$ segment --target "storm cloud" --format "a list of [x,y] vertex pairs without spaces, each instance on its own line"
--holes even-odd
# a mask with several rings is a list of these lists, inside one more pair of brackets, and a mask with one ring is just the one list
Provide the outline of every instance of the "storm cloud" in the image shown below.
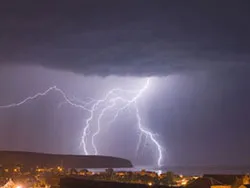
[[250,49],[250,26],[248,22],[250,15],[250,6],[248,1],[241,0],[237,1],[160,1],[116,1],[112,0],[104,1],[87,0],[83,1],[52,1],[44,0],[39,2],[29,1],[7,0],[1,2],[0,11],[0,60],[1,64],[37,65],[57,69],[61,69],[85,74],[110,75],[165,75],[173,71],[200,69],[214,69],[239,66],[250,67],[249,63],[250,57],[249,53]]

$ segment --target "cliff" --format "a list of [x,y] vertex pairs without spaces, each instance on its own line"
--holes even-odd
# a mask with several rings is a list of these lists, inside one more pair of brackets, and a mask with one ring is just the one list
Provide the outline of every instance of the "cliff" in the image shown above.
[[53,167],[57,166],[62,165],[67,168],[127,168],[132,167],[132,163],[128,160],[120,158],[107,156],[95,156],[73,155],[64,155],[56,154],[36,153],[32,152],[12,151],[0,151],[0,164],[4,166],[10,166],[18,164],[21,164],[28,167],[44,166],[49,167]]

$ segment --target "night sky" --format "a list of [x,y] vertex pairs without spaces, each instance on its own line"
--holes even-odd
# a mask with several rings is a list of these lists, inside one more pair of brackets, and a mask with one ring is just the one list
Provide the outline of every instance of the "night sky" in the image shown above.
[[[117,87],[128,89],[141,88],[146,77],[152,76],[153,80],[148,90],[140,100],[139,105],[144,124],[153,132],[158,134],[157,138],[166,151],[164,165],[250,165],[249,135],[250,131],[250,30],[250,4],[248,0],[226,1],[168,1],[162,0],[126,1],[97,1],[93,0],[75,1],[44,0],[39,2],[30,1],[2,0],[0,9],[0,105],[17,102],[29,96],[55,85],[62,89],[69,95],[84,99],[88,97],[100,98],[110,89]],[[79,142],[86,113],[67,105],[58,110],[58,104],[64,100],[58,93],[52,92],[47,96],[16,108],[0,109],[0,150],[21,150],[53,153],[82,154]],[[102,154],[129,158],[135,165],[152,164],[153,158],[150,154],[152,151],[146,143],[146,150],[136,156],[134,149],[139,136],[134,127],[133,111],[121,115],[117,123],[103,133],[103,146],[100,150]]]

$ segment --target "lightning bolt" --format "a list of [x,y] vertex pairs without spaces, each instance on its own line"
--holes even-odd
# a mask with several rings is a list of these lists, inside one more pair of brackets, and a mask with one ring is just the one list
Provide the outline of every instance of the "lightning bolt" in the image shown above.
[[0,109],[9,108],[17,107],[22,105],[32,100],[34,100],[40,97],[45,96],[50,92],[53,91],[59,92],[63,97],[65,101],[66,102],[71,105],[77,108],[80,108],[84,110],[90,111],[89,109],[82,105],[76,103],[67,97],[67,95],[60,89],[56,87],[58,86],[55,86],[51,87],[45,91],[40,93],[40,92],[34,95],[35,96],[30,96],[21,101],[17,103],[13,103],[6,105],[0,106]]
[[111,105],[106,106],[108,107],[103,108],[99,116],[98,117],[97,125],[98,127],[97,131],[93,134],[92,139],[92,145],[94,148],[95,155],[98,155],[98,152],[94,142],[95,142],[95,137],[100,133],[101,129],[101,120],[105,113],[106,112],[111,109],[116,105],[116,101],[120,98],[117,98],[112,101]]
[[[103,98],[98,100],[90,98],[86,101],[79,100],[75,97],[70,98],[64,91],[60,89],[56,86],[51,87],[44,92],[40,92],[32,96],[30,96],[21,101],[17,103],[13,103],[6,105],[0,106],[0,109],[5,109],[9,108],[18,107],[38,98],[48,95],[52,90],[61,94],[64,100],[63,102],[59,104],[58,108],[65,104],[67,104],[77,108],[79,108],[89,113],[89,117],[85,121],[82,135],[81,144],[84,154],[87,155],[91,154],[98,155],[98,150],[95,141],[96,137],[101,133],[103,125],[102,118],[108,113],[112,113],[113,118],[109,122],[108,124],[113,124],[118,118],[120,113],[129,108],[134,108],[137,121],[137,127],[140,133],[139,138],[136,149],[136,152],[138,152],[141,142],[143,135],[157,150],[157,165],[160,166],[162,165],[163,155],[163,149],[157,140],[156,135],[142,125],[142,119],[140,115],[138,106],[137,104],[139,100],[148,88],[150,83],[150,78],[148,78],[145,83],[143,87],[139,90],[126,90],[118,88],[113,89],[106,93],[106,94]],[[92,151],[87,146],[89,135],[91,139],[91,143]],[[94,121],[97,117],[97,123]],[[94,131],[89,128],[94,129],[96,127]]]
[[138,123],[139,130],[140,130],[142,134],[143,134],[147,137],[148,136],[153,143],[154,143],[157,148],[158,152],[158,157],[157,164],[158,166],[162,166],[162,148],[161,146],[155,138],[154,134],[151,131],[147,130],[145,129],[147,128],[144,128],[141,122],[141,118],[139,114],[139,110],[137,106],[135,106],[136,111],[136,115]]

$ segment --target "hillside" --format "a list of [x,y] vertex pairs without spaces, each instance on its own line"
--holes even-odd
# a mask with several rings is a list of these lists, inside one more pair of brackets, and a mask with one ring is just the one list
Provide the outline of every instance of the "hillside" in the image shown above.
[[60,165],[62,165],[67,168],[121,168],[132,167],[132,163],[128,160],[120,158],[113,157],[107,156],[94,156],[72,155],[49,154],[43,153],[26,152],[18,151],[0,151],[0,164],[4,166],[10,166],[18,164],[22,164],[28,167],[45,166],[50,167],[54,167]]

